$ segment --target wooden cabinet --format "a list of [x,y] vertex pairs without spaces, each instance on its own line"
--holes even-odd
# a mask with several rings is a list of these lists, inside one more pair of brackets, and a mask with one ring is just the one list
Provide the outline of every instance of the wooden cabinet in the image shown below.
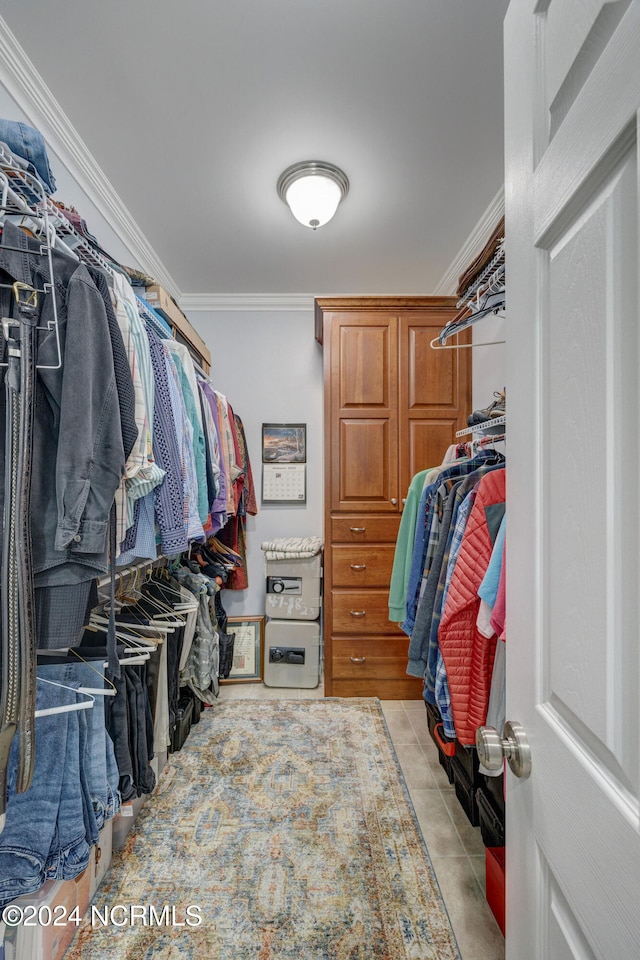
[[[430,344],[455,312],[454,298],[330,298],[316,300],[316,338],[323,344],[325,380],[325,695],[330,696],[377,696],[384,700],[421,698],[422,683],[406,674],[408,638],[388,617],[389,584],[403,500],[413,475],[423,468],[439,464],[456,431],[464,427],[471,404],[471,366],[468,350],[433,350]],[[460,335],[461,342],[470,342],[470,330]]]

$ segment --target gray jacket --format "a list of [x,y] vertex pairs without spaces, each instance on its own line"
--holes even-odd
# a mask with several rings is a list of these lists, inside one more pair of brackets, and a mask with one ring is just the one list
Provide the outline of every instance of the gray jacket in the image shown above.
[[[109,513],[125,464],[120,414],[112,352],[104,302],[85,266],[66,254],[54,248],[52,256],[62,367],[58,369],[38,369],[36,394],[31,504],[34,579],[36,587],[77,583],[103,574],[108,568],[107,550]],[[51,281],[47,257],[39,255],[40,245],[12,223],[4,223],[0,251],[0,304],[3,317],[16,315],[10,286],[15,279],[39,288]],[[57,350],[54,331],[40,333],[39,365],[55,363]],[[53,317],[52,294],[39,295],[40,325],[45,326]],[[4,500],[5,455],[3,442],[0,451],[0,508]],[[5,432],[5,393],[0,389],[0,431]],[[0,368],[2,383],[6,368]]]

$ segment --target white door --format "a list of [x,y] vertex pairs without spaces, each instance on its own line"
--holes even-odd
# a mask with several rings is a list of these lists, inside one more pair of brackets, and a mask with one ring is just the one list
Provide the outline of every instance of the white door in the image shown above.
[[640,467],[638,257],[638,111],[640,107],[640,0],[512,0],[505,23],[507,324],[507,391],[509,426],[507,570],[507,718],[523,725],[531,746],[532,772],[526,781],[507,773],[507,960],[638,960],[640,956],[640,594],[639,543]]

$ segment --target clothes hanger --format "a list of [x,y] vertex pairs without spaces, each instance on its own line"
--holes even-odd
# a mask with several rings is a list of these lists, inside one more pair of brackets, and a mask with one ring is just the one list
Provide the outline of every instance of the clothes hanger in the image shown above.
[[177,611],[188,613],[197,611],[199,607],[199,603],[192,593],[193,600],[186,600],[180,591],[179,591],[168,582],[161,582],[162,591],[172,593],[177,599],[172,605],[172,608]]
[[78,702],[76,701],[72,704],[65,704],[40,710],[36,710],[35,717],[37,718],[69,712],[75,712],[93,707],[95,702],[95,697],[90,694],[86,694],[81,689],[68,686],[57,681],[49,680],[38,675],[35,679],[39,682],[43,682],[75,694],[80,693],[88,699]]
[[[147,617],[147,619],[153,619],[153,623],[145,624],[136,620],[125,621],[116,619],[116,623],[128,630],[135,633],[174,633],[176,628],[176,620],[169,621]],[[89,620],[89,624],[97,628],[109,625],[110,598],[107,598],[99,608],[95,608],[91,613]],[[129,607],[130,611],[136,611],[136,603],[123,603],[119,608],[114,608],[115,612]],[[184,625],[181,620],[179,626]]]
[[[80,693],[96,696],[115,696],[117,692],[115,685],[100,671],[84,658],[73,648],[66,648],[66,656],[75,656],[77,660],[81,661],[101,678],[107,686],[99,688],[92,688],[83,686],[76,688]],[[40,657],[48,655],[54,656],[59,655],[59,651],[48,650],[44,651],[37,650],[36,653]],[[47,664],[40,664],[44,666]]]
[[499,341],[484,342],[462,344],[446,345],[441,343],[438,347],[435,345],[439,343],[439,338],[435,337],[430,343],[430,347],[434,350],[455,350],[485,346],[503,344],[507,342],[503,340]]
[[196,597],[186,588],[194,600],[186,600],[181,592],[172,585],[169,580],[169,571],[167,567],[163,567],[160,571],[156,571],[156,577],[150,576],[149,580],[155,580],[161,587],[163,591],[173,594],[178,600],[172,604],[174,610],[186,613],[195,612],[199,609],[199,603]]
[[[141,647],[152,652],[162,643],[165,635],[174,632],[175,628],[166,626],[162,624],[144,624],[133,621],[116,621],[116,638],[135,651]],[[109,616],[102,609],[94,608],[90,614],[89,621],[84,628],[107,635],[110,621]]]
[[[131,578],[124,588],[123,579],[124,574],[120,574],[121,582],[115,597],[122,603],[121,610],[127,606],[134,608],[139,605],[139,609],[144,610],[143,604],[150,606],[152,609],[148,617],[156,624],[172,626],[174,629],[184,625],[184,619],[177,615],[174,609],[168,605],[164,605],[155,598],[137,588],[137,580],[140,567],[130,572]],[[109,600],[102,606],[105,611],[109,611]],[[135,624],[139,628],[146,625],[140,624]],[[154,608],[158,613],[153,613]],[[123,621],[119,622],[123,625]]]
[[[185,619],[179,615],[181,611],[183,612],[186,605],[184,598],[166,583],[160,582],[149,575],[141,586],[143,590],[145,585],[154,581],[162,592],[169,591],[181,599],[176,603],[165,603],[160,599],[148,593],[143,593],[143,595],[152,605],[156,605],[160,611],[164,610],[173,616],[177,616],[179,621],[184,625]],[[189,603],[187,609],[197,609],[197,604],[194,606]],[[156,620],[156,616],[152,619]]]
[[[154,649],[162,640],[153,641],[152,637],[145,636],[144,634],[166,634],[175,632],[175,628],[170,628],[163,625],[128,623],[119,622],[120,630],[116,629],[116,638],[135,650],[135,645],[144,646]],[[105,634],[108,632],[109,618],[92,614],[88,627]]]

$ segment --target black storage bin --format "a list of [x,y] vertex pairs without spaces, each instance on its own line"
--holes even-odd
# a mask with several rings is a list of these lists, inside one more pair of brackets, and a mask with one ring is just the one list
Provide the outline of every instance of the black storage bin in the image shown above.
[[463,747],[456,739],[455,744],[456,748],[455,753],[455,758],[458,763],[464,770],[468,778],[472,783],[476,789],[482,786],[484,778],[479,773],[479,763],[476,747]]
[[480,822],[480,828],[483,841],[486,847],[503,847],[505,842],[504,817],[504,811],[500,812],[496,810],[492,802],[481,787],[476,792],[476,799]]
[[456,795],[470,822],[474,826],[479,826],[479,813],[475,794],[477,789],[472,778],[468,776],[467,767],[458,756],[451,757],[451,767]]
[[192,723],[193,709],[193,700],[190,698],[180,698],[176,714],[176,724],[172,734],[171,743],[171,753],[176,752],[181,749],[188,735]]
[[[438,755],[439,761],[444,770],[447,775],[449,782],[453,783],[453,775],[451,767],[451,761],[452,757],[450,753],[446,753],[445,750],[455,751],[455,742],[451,741],[447,743],[443,740],[441,715],[437,707],[425,701],[429,731],[432,738],[438,749]],[[436,727],[440,724],[440,728],[436,733]]]
[[202,700],[193,693],[192,699],[193,703],[193,708],[192,725],[199,723],[203,706]]
[[193,709],[191,721],[192,726],[198,723],[200,719],[201,711],[203,707],[203,703],[190,687],[186,686],[180,688],[180,700],[191,700],[193,704]]
[[499,776],[495,777],[484,775],[482,777],[483,781],[480,786],[485,796],[491,803],[494,810],[501,816],[504,823],[504,811],[505,807],[504,794],[504,775],[502,772]]

